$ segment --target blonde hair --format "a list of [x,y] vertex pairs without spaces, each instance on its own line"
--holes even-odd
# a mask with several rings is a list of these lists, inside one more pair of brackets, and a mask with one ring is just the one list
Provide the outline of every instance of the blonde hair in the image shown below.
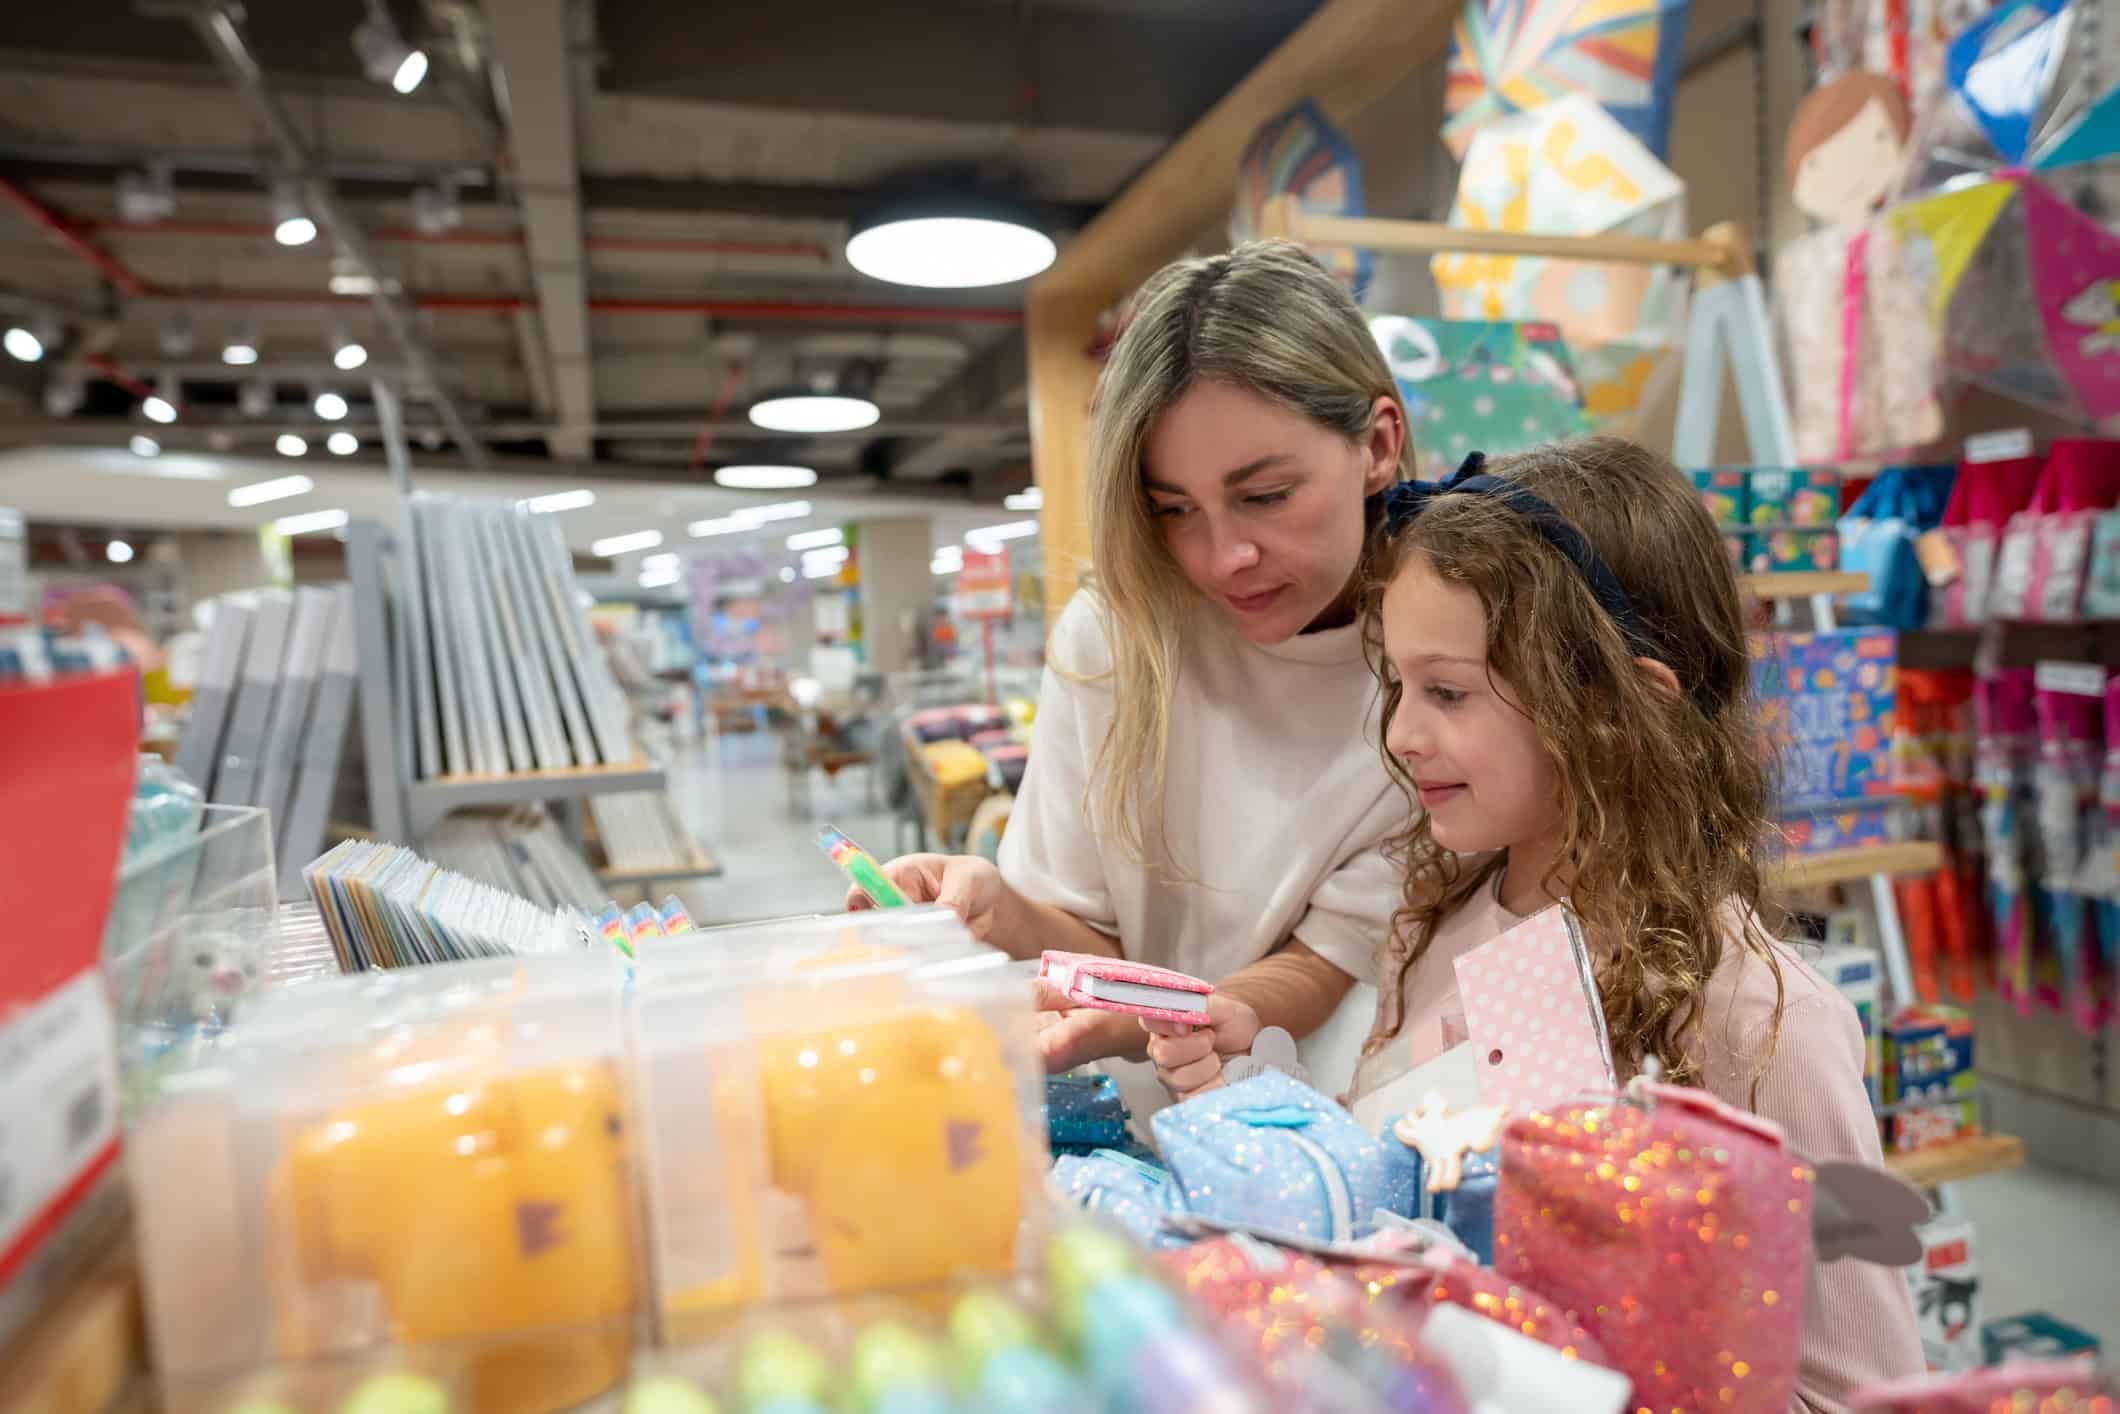
[[[1377,398],[1399,396],[1375,338],[1349,295],[1303,249],[1286,241],[1249,242],[1225,254],[1173,262],[1145,282],[1097,383],[1090,434],[1089,522],[1095,586],[1108,612],[1114,715],[1094,765],[1092,817],[1138,864],[1155,868],[1168,859],[1163,812],[1171,702],[1182,636],[1200,598],[1167,549],[1149,506],[1141,463],[1146,442],[1156,420],[1197,382],[1215,381],[1252,392],[1354,442],[1369,435]],[[1410,438],[1399,468],[1402,476],[1411,455]]]
[[[1741,917],[1737,944],[1769,966],[1777,986],[1772,1032],[1754,1071],[1754,1089],[1779,1037],[1784,983],[1771,936],[1757,918],[1763,903],[1762,854],[1771,835],[1768,774],[1753,716],[1749,643],[1739,593],[1719,532],[1685,477],[1660,457],[1619,439],[1592,438],[1492,460],[1485,469],[1539,496],[1576,528],[1617,579],[1637,613],[1647,642],[1637,646],[1599,603],[1584,575],[1545,539],[1532,521],[1496,496],[1447,495],[1424,508],[1374,556],[1376,574],[1365,597],[1365,639],[1385,691],[1382,721],[1387,732],[1404,690],[1382,651],[1380,604],[1391,578],[1412,563],[1477,594],[1485,610],[1489,671],[1532,722],[1558,778],[1563,836],[1549,890],[1563,883],[1596,961],[1596,979],[1615,1056],[1626,1073],[1654,1054],[1673,1083],[1701,1083],[1699,1039],[1708,982],[1724,959],[1733,908]],[[1413,942],[1394,976],[1377,980],[1394,997],[1443,922],[1503,867],[1499,856],[1471,868],[1435,840],[1426,814],[1416,812],[1388,849],[1405,871],[1405,893],[1394,926]],[[1668,667],[1680,686],[1673,696],[1634,661],[1644,651]],[[1387,765],[1411,797],[1411,772],[1386,746]]]

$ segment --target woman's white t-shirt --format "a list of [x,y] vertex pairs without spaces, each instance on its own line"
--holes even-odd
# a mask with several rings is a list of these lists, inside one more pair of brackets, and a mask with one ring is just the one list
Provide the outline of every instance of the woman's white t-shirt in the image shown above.
[[1269,648],[1247,643],[1214,611],[1196,612],[1183,635],[1170,715],[1164,822],[1173,867],[1146,870],[1093,824],[1100,804],[1091,778],[1114,708],[1106,612],[1092,589],[1071,601],[1052,631],[1028,767],[1000,847],[999,866],[1009,884],[1034,900],[1061,907],[1119,940],[1128,958],[1217,981],[1295,938],[1356,979],[1367,982],[1400,895],[1400,879],[1379,847],[1406,820],[1408,805],[1387,774],[1377,745],[1379,694],[1354,626],[1305,634]]

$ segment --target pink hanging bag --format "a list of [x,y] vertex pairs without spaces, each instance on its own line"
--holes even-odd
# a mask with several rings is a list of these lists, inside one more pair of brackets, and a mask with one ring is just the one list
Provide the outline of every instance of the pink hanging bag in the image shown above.
[[1635,1407],[1784,1414],[1793,1399],[1811,1254],[1812,1166],[1787,1148],[1781,1128],[1699,1091],[1637,1080],[1616,1100],[1583,1102],[1513,1120],[1505,1131],[1495,1221],[1496,1269],[1503,1277],[1543,1291],[1603,1345],[1610,1366],[1631,1378]]

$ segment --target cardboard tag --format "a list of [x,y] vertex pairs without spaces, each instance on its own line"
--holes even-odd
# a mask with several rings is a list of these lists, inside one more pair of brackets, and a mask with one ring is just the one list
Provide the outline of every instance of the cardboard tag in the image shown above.
[[1439,1095],[1451,1110],[1468,1110],[1482,1103],[1473,1048],[1469,1043],[1461,1043],[1358,1099],[1352,1108],[1357,1121],[1371,1133],[1379,1133],[1390,1118],[1416,1110],[1430,1095]]
[[1224,1079],[1229,1085],[1270,1071],[1279,1071],[1305,1084],[1310,1084],[1310,1074],[1300,1061],[1296,1043],[1289,1032],[1280,1027],[1266,1027],[1256,1034],[1249,1054],[1232,1058],[1224,1067]]
[[2103,699],[2107,676],[2105,668],[2099,664],[2040,659],[2035,665],[2035,688],[2041,691],[2079,695]]
[[1915,556],[1925,579],[1932,588],[1944,589],[1957,580],[1962,568],[1959,552],[1947,533],[1939,528],[1925,532],[1916,538],[1914,545]]
[[1922,1244],[1918,1228],[1932,1217],[1929,1201],[1920,1191],[1890,1172],[1862,1165],[1835,1161],[1813,1165],[1816,1176],[1812,1217],[1814,1260],[1821,1263],[1847,1258],[1901,1268],[1920,1260]]
[[1481,1102],[1523,1114],[1546,1109],[1587,1093],[1611,1092],[1616,1081],[1602,1012],[1579,927],[1566,908],[1556,904],[1456,960],[1455,968],[1475,1062]]
[[2034,454],[2034,440],[2029,429],[2020,427],[1976,435],[1968,438],[1965,444],[1964,461],[1976,464],[2027,458]]

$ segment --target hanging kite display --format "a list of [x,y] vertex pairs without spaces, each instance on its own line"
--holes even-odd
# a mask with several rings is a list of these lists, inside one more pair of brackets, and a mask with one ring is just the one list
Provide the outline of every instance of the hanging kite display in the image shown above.
[[1891,221],[1930,273],[1928,312],[1938,326],[1952,372],[2092,428],[2120,425],[2120,241],[2081,205],[2120,188],[2120,94],[2092,52],[2099,26],[2085,23],[2076,6],[2096,0],[2013,0],[1965,31],[1952,45],[1945,63],[1960,114],[1970,118],[1987,150],[1954,150],[1926,165],[1920,180],[1935,184],[1892,210]]
[[1476,134],[1490,123],[1576,94],[1599,103],[1657,158],[1667,156],[1672,97],[1675,90],[1688,0],[1468,0],[1455,28],[1446,79],[1443,144],[1462,161]]
[[[1238,169],[1236,204],[1229,228],[1233,244],[1258,237],[1265,204],[1276,197],[1293,194],[1302,210],[1320,215],[1354,217],[1365,215],[1360,165],[1353,148],[1309,101],[1262,125],[1248,144]],[[1369,282],[1372,258],[1366,250],[1316,245],[1310,251],[1358,298]]]

